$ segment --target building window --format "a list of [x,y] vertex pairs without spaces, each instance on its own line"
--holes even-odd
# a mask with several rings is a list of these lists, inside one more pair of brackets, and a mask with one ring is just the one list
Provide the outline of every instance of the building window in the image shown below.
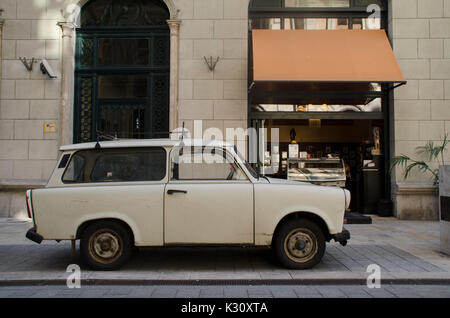
[[290,8],[301,8],[314,7],[318,7],[323,8],[321,7],[340,8],[346,8],[350,7],[350,0],[285,0],[285,7]]

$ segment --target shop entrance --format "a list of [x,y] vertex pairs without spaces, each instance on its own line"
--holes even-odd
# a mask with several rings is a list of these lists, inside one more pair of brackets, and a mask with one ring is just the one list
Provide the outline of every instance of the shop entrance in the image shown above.
[[[267,149],[264,149],[264,162],[259,168],[266,176],[308,182],[322,185],[339,186],[347,189],[353,194],[349,212],[360,212],[366,214],[375,214],[377,210],[377,202],[385,196],[386,173],[385,160],[385,128],[384,119],[270,119],[253,121],[256,126],[267,128]],[[270,144],[272,128],[278,129],[279,135],[279,145]]]
[[[378,205],[382,199],[390,199],[390,186],[387,174],[390,147],[389,130],[391,123],[389,103],[393,89],[406,83],[393,53],[386,30],[387,26],[387,2],[383,0],[342,0],[318,1],[297,0],[269,1],[251,0],[249,10],[249,79],[248,110],[249,126],[256,128],[268,128],[266,133],[258,137],[259,159],[255,167],[263,174],[276,177],[325,185],[345,187],[352,192],[351,212],[376,213]],[[271,145],[271,128],[279,128],[279,145]],[[261,149],[262,145],[268,149]]]

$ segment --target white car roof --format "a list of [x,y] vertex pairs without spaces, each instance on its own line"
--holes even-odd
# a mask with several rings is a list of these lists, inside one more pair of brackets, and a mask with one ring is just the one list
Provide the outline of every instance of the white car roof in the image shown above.
[[[122,148],[145,147],[171,147],[179,145],[182,141],[178,139],[173,140],[173,139],[123,139],[125,140],[103,141],[99,142],[101,148]],[[223,147],[232,147],[233,145],[227,142],[215,140],[189,139],[183,139],[184,146],[200,146]],[[90,142],[88,143],[84,143],[61,146],[60,149],[62,151],[69,151],[91,149],[95,149],[97,142]]]

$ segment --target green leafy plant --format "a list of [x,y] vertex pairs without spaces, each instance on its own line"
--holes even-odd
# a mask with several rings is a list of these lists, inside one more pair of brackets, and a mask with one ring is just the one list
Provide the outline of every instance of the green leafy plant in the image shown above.
[[443,141],[441,145],[435,145],[433,141],[428,141],[425,146],[420,146],[416,148],[416,155],[422,159],[417,159],[417,160],[405,155],[396,156],[391,159],[390,173],[395,167],[399,166],[403,168],[404,178],[407,179],[411,171],[415,168],[424,173],[427,172],[431,173],[434,179],[434,185],[439,185],[439,169],[433,169],[430,165],[431,162],[436,161],[441,165],[445,164],[444,158],[444,154],[447,145],[450,141],[448,138],[448,134],[446,134]]

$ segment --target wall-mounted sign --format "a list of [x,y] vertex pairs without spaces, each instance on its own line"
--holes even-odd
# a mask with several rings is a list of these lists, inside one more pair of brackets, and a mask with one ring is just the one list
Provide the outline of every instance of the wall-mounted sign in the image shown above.
[[44,132],[47,133],[56,133],[56,123],[44,123]]

